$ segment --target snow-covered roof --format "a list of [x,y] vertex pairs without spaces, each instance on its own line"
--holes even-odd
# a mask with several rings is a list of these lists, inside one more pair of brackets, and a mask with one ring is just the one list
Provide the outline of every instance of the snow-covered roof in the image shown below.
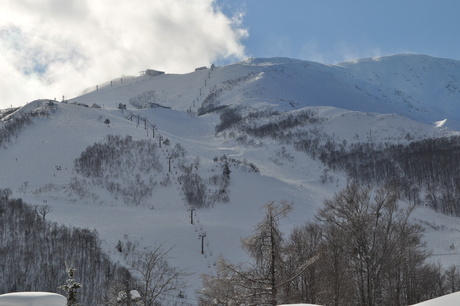
[[460,305],[460,292],[456,292],[454,293],[448,294],[443,296],[426,301],[417,304],[411,305],[414,306],[436,306],[440,305],[445,306],[455,306]]
[[65,297],[59,294],[47,292],[16,292],[14,293],[9,293],[0,295],[0,306],[65,306],[67,301]]

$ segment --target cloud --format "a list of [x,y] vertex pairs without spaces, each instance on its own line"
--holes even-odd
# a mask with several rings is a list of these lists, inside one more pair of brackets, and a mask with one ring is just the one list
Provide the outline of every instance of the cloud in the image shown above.
[[326,58],[327,56],[324,51],[325,50],[321,50],[321,46],[319,44],[316,40],[310,40],[305,42],[304,42],[300,48],[299,57],[300,58],[306,59],[310,61],[313,61],[321,63],[325,63],[327,62]]
[[0,59],[3,67],[0,77],[0,109],[12,105],[22,105],[31,100],[39,98],[70,97],[75,95],[85,88],[124,75],[135,75],[141,70],[151,68],[173,73],[189,72],[195,67],[209,64],[225,58],[241,59],[245,57],[245,50],[242,41],[249,34],[241,25],[242,14],[231,16],[224,15],[213,0],[135,0],[127,1],[97,0],[7,0],[2,2],[0,9]]
[[322,45],[316,40],[311,40],[304,42],[300,48],[299,57],[305,59],[327,64],[331,64],[363,58],[370,57],[377,57],[382,55],[381,49],[365,39],[361,39],[360,41],[352,43],[345,41],[330,42]]
[[340,55],[336,59],[335,63],[345,61],[356,60],[356,59],[372,57],[378,57],[382,56],[382,52],[380,48],[371,44],[372,43],[362,40],[358,44],[353,44],[346,42],[340,42],[337,44],[335,49],[336,53]]

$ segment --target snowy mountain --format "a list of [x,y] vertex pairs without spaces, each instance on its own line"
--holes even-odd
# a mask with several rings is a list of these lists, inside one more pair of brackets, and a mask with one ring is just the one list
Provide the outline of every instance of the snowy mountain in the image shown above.
[[[116,260],[123,261],[116,249],[117,242],[132,239],[145,246],[161,243],[174,247],[172,263],[188,270],[191,274],[186,299],[188,303],[196,304],[195,291],[201,288],[200,273],[214,273],[214,261],[222,254],[234,261],[246,261],[246,256],[240,246],[240,238],[249,235],[263,214],[261,207],[268,202],[286,201],[294,203],[294,211],[282,225],[286,232],[311,219],[324,200],[345,186],[350,176],[346,167],[335,166],[325,160],[340,150],[347,152],[362,143],[372,144],[373,150],[389,150],[395,146],[458,135],[460,128],[460,62],[421,55],[406,54],[328,65],[286,58],[250,59],[228,66],[210,68],[180,75],[169,74],[118,78],[86,90],[82,95],[65,101],[37,100],[2,118],[0,146],[0,187],[13,190],[13,196],[32,204],[47,204],[53,208],[46,218],[66,225],[97,229],[106,251]],[[458,262],[460,257],[456,250],[460,243],[455,233],[460,230],[457,218],[438,213],[421,204],[412,217],[426,228],[425,236],[434,261],[446,266]],[[19,122],[28,113],[31,120]]]
[[[78,101],[87,102],[93,100],[109,103],[116,101],[127,103],[134,93],[142,92],[146,82],[150,82],[150,90],[155,92],[154,99],[160,103],[172,105],[178,110],[195,109],[210,93],[222,100],[233,105],[238,104],[272,105],[281,110],[296,109],[307,106],[330,106],[364,112],[397,113],[418,121],[429,123],[446,119],[458,121],[456,105],[460,94],[459,81],[458,61],[434,58],[424,55],[405,54],[386,57],[365,59],[333,65],[324,65],[318,63],[284,58],[250,59],[224,67],[218,67],[214,70],[205,70],[183,75],[164,75],[153,78],[149,77],[130,79],[130,83],[118,84],[121,80],[113,80],[113,88],[107,82],[104,88],[110,92],[102,91],[78,97]],[[172,84],[181,84],[180,89]],[[212,78],[205,82],[210,73]],[[193,106],[195,98],[197,103]]]

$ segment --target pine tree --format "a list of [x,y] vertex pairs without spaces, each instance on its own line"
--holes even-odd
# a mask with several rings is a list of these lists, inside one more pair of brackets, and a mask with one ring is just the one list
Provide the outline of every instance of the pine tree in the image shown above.
[[70,277],[66,280],[66,284],[59,287],[58,288],[63,290],[66,291],[67,295],[67,306],[78,306],[77,299],[78,292],[77,290],[81,288],[81,284],[75,281],[74,277],[75,273],[75,268],[71,267],[67,269],[68,277]]

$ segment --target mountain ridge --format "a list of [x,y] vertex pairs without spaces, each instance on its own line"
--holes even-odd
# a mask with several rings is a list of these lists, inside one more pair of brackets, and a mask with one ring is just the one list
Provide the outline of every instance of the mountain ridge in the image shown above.
[[[153,99],[161,105],[165,104],[179,110],[189,110],[195,113],[205,100],[224,98],[228,104],[236,105],[242,102],[269,105],[286,110],[306,106],[330,106],[366,112],[391,113],[398,113],[415,120],[427,123],[448,119],[447,125],[458,129],[457,102],[460,98],[460,89],[458,85],[460,61],[436,58],[424,55],[403,54],[376,58],[371,58],[328,65],[312,62],[287,58],[270,58],[266,59],[252,58],[226,66],[183,74],[167,74],[153,77],[149,76],[137,77],[131,80],[133,91],[142,92],[142,83],[155,92]],[[87,103],[98,99],[110,104],[108,99],[127,104],[132,96],[127,95],[126,91],[116,91],[124,84],[114,84],[112,89],[113,95],[100,93],[111,89],[109,85],[69,101],[76,101]],[[167,84],[182,84],[182,90],[173,89]],[[223,90],[222,86],[226,87],[226,97],[219,97]]]

